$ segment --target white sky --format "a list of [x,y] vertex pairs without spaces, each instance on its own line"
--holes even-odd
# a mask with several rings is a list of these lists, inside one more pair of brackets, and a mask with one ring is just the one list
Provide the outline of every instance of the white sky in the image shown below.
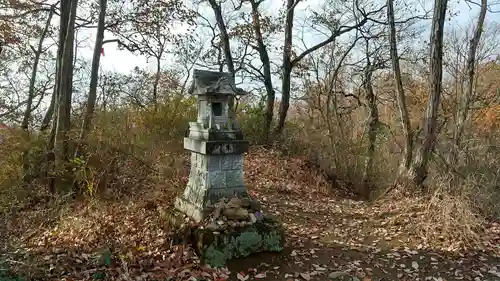
[[[147,67],[152,71],[156,71],[156,62],[152,61],[148,62],[144,56],[135,55],[126,50],[117,50],[117,43],[109,43],[104,46],[104,51],[105,55],[101,58],[101,67],[105,70],[123,72],[130,72],[134,67],[139,66],[140,68]],[[261,6],[263,11],[278,11],[282,4],[282,1],[272,0],[266,0]],[[93,51],[92,49],[81,50],[82,57],[91,60]],[[202,10],[204,15],[209,19],[215,21],[212,10],[207,8]],[[313,5],[322,0],[306,0],[305,3],[299,6],[304,6],[304,4]],[[92,30],[84,36],[91,36],[93,44],[96,30]],[[112,39],[115,37],[107,31],[105,35],[105,40]],[[193,1],[185,0],[186,4],[188,5]]]
[[[152,70],[155,70],[156,62],[147,62],[146,57],[132,54],[126,50],[118,50],[116,44],[113,43],[104,45],[105,52],[105,56],[101,57],[101,67],[106,70],[124,72],[128,72],[136,66],[142,68],[146,67]],[[460,0],[458,3],[454,1],[450,1],[452,11],[458,11],[459,15],[448,22],[448,26],[459,25],[465,27],[470,20],[477,16],[479,9],[473,5],[471,10],[464,0]],[[297,9],[296,18],[300,18],[303,13],[304,8],[309,7],[314,8],[324,1],[318,0],[307,0],[300,4]],[[281,6],[283,1],[269,0],[262,4],[262,11],[278,11]],[[305,44],[312,45],[323,39],[317,36],[305,36]],[[92,49],[84,49],[79,51],[83,57],[91,60],[92,56]],[[496,14],[488,13],[487,17],[487,21],[499,22],[500,18],[500,14]],[[80,35],[90,36],[92,45],[95,37],[95,29]],[[206,9],[205,15],[209,18],[213,19],[213,13],[210,9]],[[111,34],[106,33],[105,40],[114,38]],[[295,42],[296,48],[299,42]],[[403,0],[395,0],[398,1],[405,1]]]

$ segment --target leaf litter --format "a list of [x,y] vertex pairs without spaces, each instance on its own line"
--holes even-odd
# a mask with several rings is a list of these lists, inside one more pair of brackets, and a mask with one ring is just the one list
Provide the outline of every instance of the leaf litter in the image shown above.
[[498,260],[500,253],[500,225],[496,222],[487,222],[484,226],[483,239],[476,245],[466,247],[463,243],[444,238],[431,241],[425,239],[416,231],[414,225],[423,214],[424,201],[386,200],[372,205],[351,199],[342,191],[336,191],[321,172],[311,168],[305,158],[286,157],[275,151],[261,149],[246,155],[245,176],[249,191],[260,200],[266,211],[276,215],[284,224],[287,236],[286,249],[280,254],[264,253],[229,262],[226,268],[216,269],[203,265],[189,245],[172,245],[170,237],[172,232],[162,215],[172,204],[174,196],[186,185],[184,177],[173,183],[177,188],[166,185],[154,185],[147,191],[126,200],[111,202],[78,201],[64,204],[57,216],[50,214],[50,222],[39,224],[42,218],[49,215],[42,206],[36,209],[22,211],[9,218],[9,227],[1,237],[17,237],[4,244],[1,258],[12,273],[28,273],[35,279],[40,276],[45,280],[94,280],[101,277],[113,280],[326,280],[336,276],[350,275],[361,280],[440,280],[486,280],[500,275]]

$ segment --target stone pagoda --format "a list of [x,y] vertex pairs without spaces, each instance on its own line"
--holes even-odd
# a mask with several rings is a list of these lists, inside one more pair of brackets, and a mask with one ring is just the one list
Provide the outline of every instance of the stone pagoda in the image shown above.
[[245,257],[253,253],[269,251],[278,252],[283,250],[285,238],[282,224],[271,215],[264,214],[258,201],[247,194],[244,182],[243,167],[243,153],[248,150],[248,142],[243,139],[243,135],[236,122],[232,102],[235,95],[241,95],[243,91],[236,89],[234,79],[229,73],[194,70],[193,83],[189,92],[197,96],[198,108],[197,122],[190,122],[184,141],[184,148],[191,152],[191,168],[188,184],[183,194],[176,199],[175,206],[177,210],[187,215],[199,223],[191,233],[191,241],[201,261],[215,267],[223,267],[229,259]]
[[175,203],[177,209],[197,221],[203,220],[212,206],[222,198],[240,197],[246,195],[243,170],[243,153],[248,150],[248,142],[243,139],[243,135],[234,117],[235,113],[232,102],[235,96],[244,94],[242,90],[236,89],[234,78],[230,73],[208,71],[195,69],[193,75],[193,83],[188,93],[197,96],[198,117],[196,122],[189,122],[189,128],[184,139],[184,148],[191,152],[191,169],[188,184],[182,196],[178,197]]

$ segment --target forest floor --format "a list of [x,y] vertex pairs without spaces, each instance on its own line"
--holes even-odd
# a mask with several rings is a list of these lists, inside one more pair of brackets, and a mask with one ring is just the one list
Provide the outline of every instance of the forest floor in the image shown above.
[[[2,278],[8,274],[23,274],[27,280],[267,280],[330,280],[341,274],[348,274],[352,280],[500,280],[500,224],[486,220],[474,245],[467,245],[452,237],[439,236],[440,225],[430,226],[428,231],[436,231],[436,239],[429,239],[414,225],[426,215],[426,204],[417,199],[387,199],[373,204],[348,198],[337,189],[332,189],[321,173],[308,165],[304,159],[286,157],[272,151],[256,150],[246,156],[245,177],[250,192],[261,201],[265,211],[274,214],[284,222],[287,240],[285,250],[280,253],[263,253],[232,261],[224,269],[213,269],[203,266],[190,248],[182,245],[172,246],[168,238],[169,226],[163,215],[170,207],[179,189],[167,184],[142,187],[142,194],[113,200],[74,200],[62,198],[48,202],[38,202],[2,216],[0,232],[0,280],[22,280]],[[181,186],[185,185],[185,174],[177,184]]]

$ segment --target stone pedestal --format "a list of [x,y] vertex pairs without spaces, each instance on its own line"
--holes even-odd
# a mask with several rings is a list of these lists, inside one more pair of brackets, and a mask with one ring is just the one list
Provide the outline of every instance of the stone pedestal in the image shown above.
[[213,204],[217,202],[222,198],[228,198],[244,196],[246,192],[244,181],[243,164],[243,154],[248,148],[248,142],[241,140],[213,141],[208,141],[195,139],[187,137],[184,141],[184,148],[191,151],[191,165],[190,174],[187,186],[183,194],[176,200],[175,207],[192,218],[196,221],[201,221],[210,210]]

